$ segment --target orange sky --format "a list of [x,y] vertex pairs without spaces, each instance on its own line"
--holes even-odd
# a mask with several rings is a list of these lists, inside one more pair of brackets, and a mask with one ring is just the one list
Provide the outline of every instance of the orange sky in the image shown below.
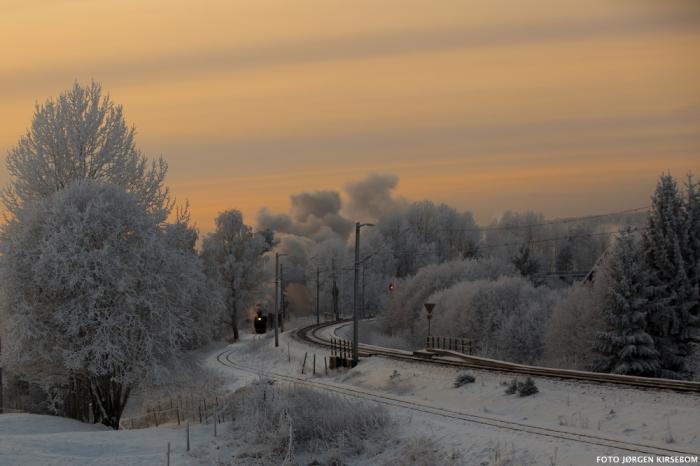
[[[169,184],[177,198],[190,200],[195,219],[202,230],[208,230],[216,213],[224,208],[241,208],[250,223],[261,206],[286,212],[289,193],[320,189],[337,189],[372,172],[396,173],[401,179],[397,193],[410,199],[428,198],[472,210],[483,223],[507,209],[535,209],[554,217],[613,211],[646,205],[657,175],[664,169],[678,175],[700,171],[700,8],[696,0],[592,0],[577,2],[554,0],[451,1],[417,0],[317,0],[142,1],[128,0],[3,0],[0,22],[0,153],[5,154],[29,125],[34,104],[67,88],[75,81],[98,80],[125,109],[127,120],[138,128],[138,145],[149,155],[164,155],[170,164]],[[4,167],[0,169],[0,185],[8,181]]]

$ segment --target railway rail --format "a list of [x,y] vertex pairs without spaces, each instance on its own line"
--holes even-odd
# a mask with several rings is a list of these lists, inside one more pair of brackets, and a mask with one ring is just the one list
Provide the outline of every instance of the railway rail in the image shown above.
[[[376,355],[394,358],[456,367],[494,371],[524,375],[581,381],[591,383],[611,384],[630,387],[693,393],[700,393],[700,382],[632,376],[532,366],[467,355],[455,351],[445,350],[429,350],[417,352],[413,352],[364,344],[358,344],[359,357],[365,357]],[[294,337],[303,342],[324,347],[331,347],[331,341],[319,336],[319,332],[333,326],[341,325],[348,321],[335,321],[317,325],[313,325],[301,328],[295,331]]]
[[[699,456],[700,452],[693,452],[665,446],[644,444],[597,435],[533,425],[433,406],[355,387],[324,382],[308,377],[299,377],[276,373],[246,366],[232,359],[234,352],[230,350],[225,350],[217,355],[217,360],[221,365],[231,368],[283,382],[331,392],[341,395],[373,401],[380,404],[419,412],[472,424],[476,424],[500,430],[505,430],[518,433],[532,435],[551,440],[573,442],[600,447],[605,447],[638,454],[662,456]],[[304,334],[298,330],[297,335]]]

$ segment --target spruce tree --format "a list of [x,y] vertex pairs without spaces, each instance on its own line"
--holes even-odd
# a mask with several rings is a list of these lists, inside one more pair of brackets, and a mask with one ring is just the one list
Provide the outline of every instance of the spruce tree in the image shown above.
[[652,198],[652,205],[648,225],[643,238],[643,249],[644,257],[649,273],[645,292],[650,294],[650,312],[648,316],[648,332],[655,339],[657,349],[661,355],[661,368],[659,375],[663,377],[676,378],[687,378],[686,364],[690,349],[689,344],[697,326],[697,319],[693,317],[692,312],[697,306],[697,287],[693,286],[689,277],[687,264],[690,259],[689,238],[686,205],[674,179],[669,173],[660,177],[656,190]]
[[646,269],[639,252],[639,248],[633,237],[632,230],[628,229],[620,235],[607,264],[607,270],[611,285],[607,292],[603,314],[607,329],[599,335],[596,347],[601,356],[597,369],[601,371],[622,374],[645,376],[656,376],[660,368],[660,354],[655,348],[654,340],[647,332],[647,314],[649,301],[646,297],[645,280]]
[[700,343],[700,192],[698,188],[698,183],[694,182],[691,174],[689,173],[686,184],[685,211],[685,226],[686,242],[685,253],[686,273],[690,289],[690,304],[687,311],[689,324],[685,329],[685,338],[691,342]]
[[533,279],[540,269],[539,262],[532,256],[529,241],[526,241],[519,249],[515,256],[510,260],[522,276]]

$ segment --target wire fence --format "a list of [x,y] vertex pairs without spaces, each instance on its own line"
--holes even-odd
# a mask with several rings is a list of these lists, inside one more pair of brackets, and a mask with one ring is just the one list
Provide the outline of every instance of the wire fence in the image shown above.
[[193,395],[172,397],[161,401],[147,407],[145,414],[128,417],[123,417],[120,421],[120,429],[136,429],[169,425],[181,425],[185,423],[194,423],[207,424],[215,420],[219,423],[225,422],[225,407],[228,397],[215,396],[214,398],[195,397]]

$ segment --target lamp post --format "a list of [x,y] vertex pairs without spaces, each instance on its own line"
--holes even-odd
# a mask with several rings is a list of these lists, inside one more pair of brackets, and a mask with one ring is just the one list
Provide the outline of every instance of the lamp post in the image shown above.
[[279,347],[278,328],[279,323],[278,310],[278,298],[279,276],[279,257],[283,256],[287,256],[288,254],[276,252],[275,255],[275,293],[274,300],[275,306],[274,319],[275,341],[275,347]]
[[353,366],[357,364],[359,360],[358,351],[358,310],[359,306],[358,291],[359,286],[360,244],[360,231],[362,227],[369,226],[375,226],[370,223],[362,224],[357,222],[355,226],[355,252],[354,275],[354,298],[353,321],[353,331],[352,354],[352,364]]

